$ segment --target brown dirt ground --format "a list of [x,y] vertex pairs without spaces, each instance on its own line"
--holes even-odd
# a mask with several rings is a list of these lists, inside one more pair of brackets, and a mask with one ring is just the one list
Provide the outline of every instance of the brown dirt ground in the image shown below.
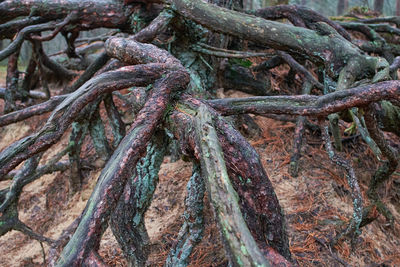
[[[340,230],[352,215],[352,203],[344,172],[329,160],[318,135],[309,132],[305,133],[299,176],[295,178],[288,174],[288,164],[290,159],[294,124],[279,122],[267,118],[255,116],[255,120],[262,129],[262,135],[249,140],[259,153],[263,164],[272,182],[287,219],[287,226],[292,254],[301,266],[340,266],[338,258],[353,266],[400,266],[400,255],[399,251],[400,239],[400,175],[394,175],[389,182],[385,184],[380,193],[395,218],[394,227],[389,227],[382,216],[363,229],[357,245],[353,251],[348,241],[342,241],[336,246],[337,256],[326,247],[327,240]],[[99,175],[99,170],[85,171],[85,179],[82,191],[69,199],[68,194],[67,172],[47,175],[25,187],[19,204],[20,218],[37,232],[55,240],[74,220],[83,210]],[[191,173],[190,163],[182,161],[171,163],[166,157],[160,171],[160,182],[155,193],[152,205],[146,215],[146,223],[152,242],[152,252],[148,262],[148,266],[161,266],[177,236],[182,221],[183,205],[186,185]],[[0,238],[1,266],[43,266],[43,257],[40,243],[12,230]],[[205,205],[206,228],[202,242],[196,248],[192,256],[192,266],[227,266],[227,262],[210,207]],[[364,197],[371,174],[376,168],[378,163],[370,151],[362,141],[355,138],[355,142],[346,142],[343,155],[352,160],[359,178]],[[46,117],[45,115],[0,129],[0,150],[36,129]],[[100,253],[110,266],[127,266],[120,249],[111,232],[107,230],[102,240]],[[66,143],[68,134],[44,157],[48,158],[60,151]],[[244,95],[236,92],[220,92],[221,96],[237,97]],[[399,139],[392,135],[386,134],[393,144],[400,144]],[[85,148],[87,155],[93,154],[93,148],[89,142]],[[0,189],[7,187],[9,182],[0,182]],[[44,244],[46,255],[49,248]]]

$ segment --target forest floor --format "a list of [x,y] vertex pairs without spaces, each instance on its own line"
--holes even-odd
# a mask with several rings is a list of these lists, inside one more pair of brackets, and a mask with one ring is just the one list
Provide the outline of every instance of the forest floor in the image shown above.
[[[261,129],[261,135],[248,140],[259,153],[264,167],[273,185],[286,217],[291,252],[300,266],[341,266],[340,262],[355,266],[400,266],[400,176],[398,171],[383,187],[380,194],[395,218],[394,227],[389,226],[382,216],[363,228],[355,249],[351,248],[349,241],[343,240],[337,244],[334,252],[327,247],[328,240],[344,227],[352,216],[352,202],[344,171],[329,160],[319,134],[305,131],[299,175],[293,178],[288,172],[295,124],[290,122],[281,122],[255,115],[255,120]],[[44,176],[25,187],[19,202],[20,219],[40,234],[55,239],[80,215],[92,191],[100,172],[99,170],[85,170],[83,190],[72,197],[68,196],[68,171]],[[146,214],[146,224],[152,243],[152,252],[148,262],[148,266],[162,266],[171,246],[175,241],[182,222],[183,202],[186,192],[186,185],[191,174],[191,163],[182,161],[172,162],[166,157],[159,172],[160,180],[150,208]],[[0,266],[43,266],[43,255],[40,243],[18,232],[12,231],[0,238]],[[208,203],[205,207],[206,226],[202,241],[196,248],[192,256],[191,266],[227,266],[227,261],[216,225]],[[365,202],[368,183],[379,163],[361,139],[357,137],[350,138],[345,142],[343,155],[352,161],[357,173]],[[19,123],[0,128],[0,150],[13,142],[31,133],[43,124],[48,115],[42,115]],[[100,254],[110,266],[127,266],[122,254],[110,230],[107,230],[101,244]],[[66,133],[61,142],[57,143],[43,158],[49,158],[54,155],[66,145],[70,133]],[[242,93],[219,90],[219,96],[240,97]],[[398,149],[400,144],[399,138],[390,134],[385,135]],[[95,153],[90,142],[84,148],[88,155]],[[0,185],[0,190],[9,185],[11,181],[2,181]],[[44,243],[44,250],[47,254],[49,247]],[[343,130],[349,125],[341,125]],[[1,101],[0,110],[4,109]]]

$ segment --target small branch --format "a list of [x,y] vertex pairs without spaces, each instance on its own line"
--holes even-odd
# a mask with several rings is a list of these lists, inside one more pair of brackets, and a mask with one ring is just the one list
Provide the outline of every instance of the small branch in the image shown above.
[[377,145],[373,139],[371,139],[371,138],[368,131],[364,126],[358,117],[357,114],[358,113],[356,108],[352,108],[354,109],[350,109],[349,112],[351,116],[353,121],[356,125],[358,130],[362,137],[365,142],[367,143],[371,150],[378,159],[380,159],[382,153]]
[[19,231],[32,238],[41,242],[44,242],[50,245],[54,243],[55,241],[49,238],[48,238],[36,233],[29,227],[25,224],[20,221],[18,221],[16,225],[15,224],[14,229]]
[[359,20],[360,22],[368,24],[373,23],[392,23],[396,25],[398,28],[400,25],[400,18],[396,16],[391,16],[393,17],[380,17],[367,19],[363,19]]
[[400,29],[393,27],[388,24],[368,24],[368,28],[369,27],[373,29],[377,32],[389,33],[392,34],[396,35],[400,35]]
[[273,19],[275,20],[285,18],[289,19],[295,26],[313,28],[313,24],[319,22],[323,22],[327,24],[334,29],[347,40],[351,41],[351,36],[342,26],[318,13],[311,9],[304,6],[294,5],[280,5],[276,6],[273,6],[260,9],[254,11],[250,11],[249,13],[269,20]]
[[[46,67],[52,71],[62,80],[70,80],[74,78],[74,77],[78,75],[67,69],[47,56],[43,49],[43,46],[41,42],[34,40],[32,41],[36,49],[36,55],[38,59],[42,64],[42,65]],[[38,66],[40,66],[39,63]]]
[[12,39],[16,32],[19,32],[21,29],[31,25],[33,25],[46,22],[48,20],[42,17],[27,17],[29,18],[25,18],[18,20],[11,21],[0,25],[0,39]]
[[277,54],[293,69],[302,76],[309,82],[316,87],[321,90],[324,88],[323,84],[322,84],[316,80],[312,74],[304,67],[296,61],[293,57],[286,53],[281,51],[277,51]]
[[19,197],[26,182],[32,174],[34,174],[41,157],[41,155],[36,155],[28,160],[24,165],[21,171],[14,177],[13,182],[9,189],[6,193],[3,189],[0,195],[1,202],[0,211],[1,214],[0,219],[0,236],[1,236],[12,230],[20,231],[34,239],[51,244],[55,241],[36,233],[29,227],[19,220],[18,207],[18,203]]
[[[48,100],[45,93],[40,91],[32,90],[28,92],[27,95],[29,98],[43,100]],[[15,95],[15,99],[18,100],[24,100],[24,96],[23,95],[24,93],[21,94],[21,92],[17,92],[17,95]],[[5,98],[6,89],[4,88],[0,88],[0,98]]]
[[364,23],[344,22],[340,22],[338,23],[346,29],[360,32],[365,35],[368,39],[372,41],[376,41],[384,43],[386,43],[386,40],[382,37],[375,31],[373,27],[370,27],[370,25],[362,24]]
[[94,42],[100,41],[104,42],[105,41],[112,36],[120,32],[119,30],[112,30],[108,32],[95,37],[77,38],[75,41],[75,43],[81,43],[90,44]]
[[[63,156],[70,151],[71,147],[68,146],[57,154],[50,160],[49,160],[47,164],[38,167],[29,174],[24,174],[23,170],[11,172],[7,175],[6,175],[4,180],[9,179],[13,179],[22,175],[24,175],[25,179],[18,181],[13,181],[18,184],[17,186],[22,188],[24,186],[30,183],[44,175],[47,174],[59,171],[63,171],[67,169],[69,163],[65,161],[60,161]],[[11,187],[14,185],[12,183]]]
[[78,12],[76,11],[72,11],[61,23],[57,24],[55,28],[51,33],[46,36],[41,36],[35,35],[37,36],[31,36],[31,39],[43,42],[44,41],[48,41],[53,39],[65,26],[78,19]]
[[[38,179],[42,176],[48,174],[50,174],[56,172],[62,172],[68,169],[69,165],[69,161],[59,161],[61,162],[50,163],[43,165],[38,166],[37,169],[34,174],[25,180],[27,184],[33,181]],[[16,170],[12,171],[8,174],[2,179],[0,179],[1,181],[6,180],[10,180],[14,178],[21,171],[14,171]]]
[[35,171],[42,155],[40,154],[39,154],[25,162],[23,169],[13,178],[13,181],[9,188],[7,193],[5,197],[0,206],[0,213],[6,213],[6,210],[9,209],[12,204],[17,203],[17,199],[18,200],[23,188],[27,183],[26,182],[26,177],[33,174]]

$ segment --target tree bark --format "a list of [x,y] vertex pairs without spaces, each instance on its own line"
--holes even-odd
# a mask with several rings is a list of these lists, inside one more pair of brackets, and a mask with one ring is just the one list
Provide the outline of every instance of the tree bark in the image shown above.
[[343,15],[346,10],[347,12],[348,6],[348,0],[340,0],[338,1],[337,10],[337,15]]
[[138,266],[144,266],[150,251],[150,240],[145,227],[144,217],[145,213],[150,205],[153,195],[158,183],[158,174],[166,149],[166,140],[163,133],[158,132],[154,136],[147,147],[146,155],[140,159],[136,167],[136,171],[129,179],[115,209],[112,214],[111,219],[111,228],[131,267]]
[[275,49],[301,54],[316,63],[325,66],[325,68],[331,76],[336,77],[344,66],[346,62],[354,61],[359,62],[367,68],[374,68],[376,59],[369,59],[364,56],[359,48],[347,41],[327,24],[317,23],[318,31],[311,30],[277,22],[271,21],[218,7],[200,1],[180,0],[173,0],[174,6],[177,12],[190,19],[202,25],[215,31],[221,32],[241,38],[263,44]]
[[109,217],[116,206],[119,198],[125,186],[127,179],[131,176],[133,171],[132,166],[135,166],[137,162],[145,151],[147,144],[155,130],[163,114],[168,102],[171,92],[182,88],[187,81],[186,73],[172,72],[156,84],[152,94],[147,102],[138,115],[130,130],[110,159],[100,175],[99,180],[89,200],[85,209],[80,223],[74,235],[64,249],[56,266],[80,266],[86,259],[92,251],[96,252],[99,248],[101,237],[107,227]]
[[[234,188],[239,193],[241,211],[246,218],[247,225],[259,247],[265,256],[271,260],[282,258],[278,253],[282,255],[287,259],[291,259],[288,241],[285,230],[285,225],[284,220],[278,200],[273,190],[272,185],[267,176],[257,153],[240,133],[239,133],[214,111],[210,110],[214,118],[213,122],[217,130],[219,141],[222,147],[224,154],[224,159],[227,165],[228,173]],[[198,152],[200,150],[196,144],[196,138],[193,134],[194,122],[194,117],[201,102],[186,95],[182,102],[177,106],[177,110],[170,116],[171,120],[169,127],[171,131],[179,141],[180,146],[182,153],[190,158],[194,155],[198,161],[201,156]],[[271,217],[270,214],[276,214]]]
[[5,103],[4,108],[4,113],[8,113],[12,111],[16,108],[16,102],[15,104],[18,86],[19,73],[18,68],[19,48],[16,52],[9,57],[7,66],[6,83],[6,90],[4,96]]
[[395,14],[396,16],[400,16],[400,0],[396,0],[396,10]]
[[[387,100],[376,105],[384,126],[399,131],[396,122],[400,112],[397,106],[400,102],[400,81],[379,82],[388,77],[389,66],[386,60],[368,55],[352,42],[350,36],[342,26],[305,7],[282,5],[242,13],[228,9],[241,7],[240,1],[228,1],[166,0],[163,11],[143,30],[128,38],[112,37],[102,44],[105,49],[70,88],[71,94],[51,98],[46,102],[0,117],[0,126],[53,110],[44,127],[35,133],[16,142],[0,152],[0,180],[10,178],[9,172],[27,159],[29,165],[60,139],[73,123],[69,147],[71,166],[71,191],[78,191],[80,184],[80,144],[89,130],[96,151],[105,164],[74,235],[64,249],[57,266],[104,266],[98,253],[101,237],[110,222],[114,234],[131,265],[145,265],[149,250],[149,241],[144,225],[143,218],[157,183],[157,175],[165,150],[165,140],[155,140],[155,133],[164,128],[178,140],[183,154],[202,166],[202,178],[196,167],[191,181],[200,187],[191,186],[186,203],[185,219],[179,239],[166,264],[185,265],[194,245],[200,240],[202,230],[201,207],[203,191],[200,179],[204,178],[225,245],[232,265],[290,266],[291,256],[284,217],[276,195],[255,149],[221,116],[251,113],[264,115],[279,114],[321,117],[353,107],[365,107],[373,102]],[[68,41],[68,56],[77,57],[74,44],[80,31],[101,27],[119,29],[130,34],[144,22],[138,12],[142,11],[153,18],[161,6],[152,5],[155,1],[105,0],[101,1],[85,0],[7,0],[0,3],[0,37],[16,36],[13,42],[0,53],[0,59],[10,57],[6,89],[17,72],[15,54],[25,40],[34,40],[38,65],[32,61],[29,70],[42,69],[42,63],[63,77],[73,78],[75,74],[61,68],[48,58],[41,47],[41,41],[49,40],[61,31]],[[193,97],[210,96],[208,89],[213,89],[218,71],[222,67],[218,58],[228,56],[241,58],[262,53],[228,50],[228,40],[232,37],[241,39],[238,46],[242,50],[247,40],[258,49],[273,48],[278,56],[255,68],[230,66],[226,78],[231,84],[259,94],[269,93],[269,84],[261,81],[270,77],[265,69],[287,62],[293,75],[297,72],[310,90],[309,82],[317,89],[326,89],[326,85],[316,79],[303,65],[306,60],[295,61],[302,57],[315,64],[318,69],[337,81],[336,92],[318,96],[270,96],[235,99],[201,100]],[[130,131],[126,134],[125,125],[112,98],[112,92],[133,86],[143,88],[133,90],[130,101],[142,100]],[[104,101],[114,139],[111,147],[98,108],[100,101]],[[4,218],[15,224],[14,228],[30,233],[28,228],[17,221],[17,205]],[[360,46],[366,51],[396,52],[396,46],[373,46],[368,50],[369,43]],[[397,156],[391,160],[391,171],[375,175],[374,188],[396,168]],[[299,152],[305,118],[300,116],[297,131],[295,151]],[[384,39],[379,37],[377,26],[371,26],[367,37],[384,43]],[[163,49],[144,43],[152,41],[169,45],[168,50],[175,54],[176,58]],[[353,88],[358,79],[371,78],[371,84]],[[341,14],[349,0],[341,0],[336,7]],[[98,74],[99,69],[108,62],[109,58],[116,58],[104,69],[109,72]],[[383,137],[375,132],[370,135],[382,142],[380,147],[385,148]],[[0,194],[0,213],[6,202],[3,190]],[[36,35],[45,30],[52,30],[51,34],[43,37]],[[269,21],[287,18],[292,24]],[[368,121],[375,129],[377,123],[369,117]],[[360,211],[358,212],[355,229],[360,223]],[[325,128],[325,140],[330,144],[329,135]],[[65,169],[66,165],[60,163],[57,169]],[[23,172],[12,172],[17,178]],[[117,64],[120,68],[116,70],[109,69]],[[182,94],[183,89],[193,95]],[[204,58],[199,53],[207,54]]]
[[230,181],[224,159],[224,154],[218,140],[218,137],[212,121],[212,116],[205,105],[200,105],[196,121],[196,132],[198,137],[198,141],[202,156],[201,158],[202,172],[206,181],[207,192],[209,192],[215,215],[221,231],[226,250],[233,266],[272,266],[264,257],[257,245],[248,228],[239,207],[239,199]]

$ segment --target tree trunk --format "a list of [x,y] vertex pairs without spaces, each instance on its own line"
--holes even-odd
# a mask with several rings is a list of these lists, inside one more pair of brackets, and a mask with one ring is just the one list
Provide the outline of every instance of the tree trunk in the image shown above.
[[400,16],[400,0],[396,0],[396,11],[395,15],[398,16]]
[[377,11],[382,14],[383,13],[384,1],[385,0],[375,0],[374,3],[374,10]]
[[346,12],[348,8],[348,0],[340,0],[338,1],[337,10],[337,15],[339,15],[339,16],[344,14],[344,12]]

